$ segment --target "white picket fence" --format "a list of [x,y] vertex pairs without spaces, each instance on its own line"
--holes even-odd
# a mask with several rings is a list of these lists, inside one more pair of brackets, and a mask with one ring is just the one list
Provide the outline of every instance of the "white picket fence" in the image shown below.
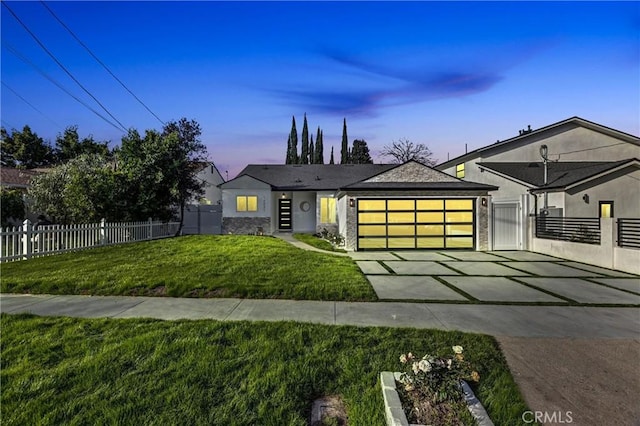
[[144,222],[108,223],[103,219],[100,223],[73,225],[42,225],[34,229],[34,225],[28,220],[24,221],[22,226],[10,228],[0,229],[0,262],[20,260],[89,248],[139,241],[159,239],[174,236],[178,230],[179,222],[161,222],[149,220]]

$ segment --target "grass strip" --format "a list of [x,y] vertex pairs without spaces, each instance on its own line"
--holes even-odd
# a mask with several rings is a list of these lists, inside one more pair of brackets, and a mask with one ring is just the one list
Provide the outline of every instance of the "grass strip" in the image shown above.
[[294,238],[311,246],[319,249],[331,252],[346,253],[346,250],[336,248],[328,241],[311,234],[297,233],[293,234]]
[[201,321],[165,321],[138,319],[75,319],[2,314],[1,376],[2,386],[0,405],[3,425],[34,424],[44,425],[81,424],[306,425],[312,401],[319,396],[338,394],[345,400],[350,425],[385,425],[384,409],[378,377],[380,371],[393,371],[399,368],[399,354],[411,351],[418,354],[450,355],[452,345],[463,345],[467,358],[481,374],[481,381],[474,390],[496,424],[519,424],[523,412],[527,410],[494,338],[484,335],[430,330],[318,325],[287,322],[265,323]]
[[350,258],[299,249],[279,239],[263,236],[215,236],[197,235],[106,247],[3,264],[1,292],[23,293],[168,296],[177,297],[224,297],[356,301],[372,301],[377,299],[374,291],[355,263]]

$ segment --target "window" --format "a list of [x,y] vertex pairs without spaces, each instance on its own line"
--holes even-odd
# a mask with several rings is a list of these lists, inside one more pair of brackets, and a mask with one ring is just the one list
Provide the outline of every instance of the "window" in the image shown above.
[[604,218],[610,218],[614,217],[614,205],[613,201],[600,201],[599,204],[599,217]]
[[236,198],[237,212],[246,212],[257,211],[258,201],[258,196],[237,196]]
[[461,163],[456,165],[456,177],[459,178],[464,178],[465,176],[465,164],[463,163]]
[[322,197],[320,201],[321,201],[320,206],[320,223],[336,223],[336,198]]

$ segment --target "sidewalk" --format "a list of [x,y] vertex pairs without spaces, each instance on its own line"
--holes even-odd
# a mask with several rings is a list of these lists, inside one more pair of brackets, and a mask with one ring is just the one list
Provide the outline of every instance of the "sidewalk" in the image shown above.
[[640,338],[640,308],[611,307],[532,306],[381,302],[353,302],[235,299],[201,299],[158,297],[140,297],[1,294],[0,299],[0,310],[5,313],[29,313],[46,316],[97,317],[122,318],[143,317],[169,320],[182,319],[209,319],[231,321],[245,320],[256,321],[277,321],[286,320],[334,325],[379,326],[425,328],[461,331],[511,337],[544,337],[636,339]]

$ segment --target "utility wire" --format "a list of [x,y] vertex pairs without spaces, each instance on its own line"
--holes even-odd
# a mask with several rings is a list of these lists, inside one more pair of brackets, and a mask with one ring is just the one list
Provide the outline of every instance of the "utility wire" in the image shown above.
[[152,110],[129,89],[99,58],[92,52],[86,44],[82,42],[76,34],[63,22],[43,0],[40,0],[40,2],[49,12],[71,35],[104,69],[130,94],[150,113],[163,125],[166,123],[158,117]]
[[2,1],[2,5],[6,7],[13,16],[32,37],[45,52],[64,70],[66,74],[88,94],[120,127],[126,134],[127,132],[125,127],[97,98],[76,79],[73,75],[46,47],[40,40],[28,27],[15,13],[7,4],[5,1]]
[[8,89],[10,91],[16,96],[36,111],[49,120],[54,124],[60,128],[63,128],[57,122],[47,115],[40,110],[28,101],[12,88],[3,81],[2,80],[2,85]]
[[75,100],[88,109],[96,115],[119,131],[123,130],[115,124],[97,111],[85,102],[76,96],[67,89],[60,83],[54,79],[32,62],[4,40],[2,40],[2,44],[7,50],[25,63],[33,68],[45,78]]

